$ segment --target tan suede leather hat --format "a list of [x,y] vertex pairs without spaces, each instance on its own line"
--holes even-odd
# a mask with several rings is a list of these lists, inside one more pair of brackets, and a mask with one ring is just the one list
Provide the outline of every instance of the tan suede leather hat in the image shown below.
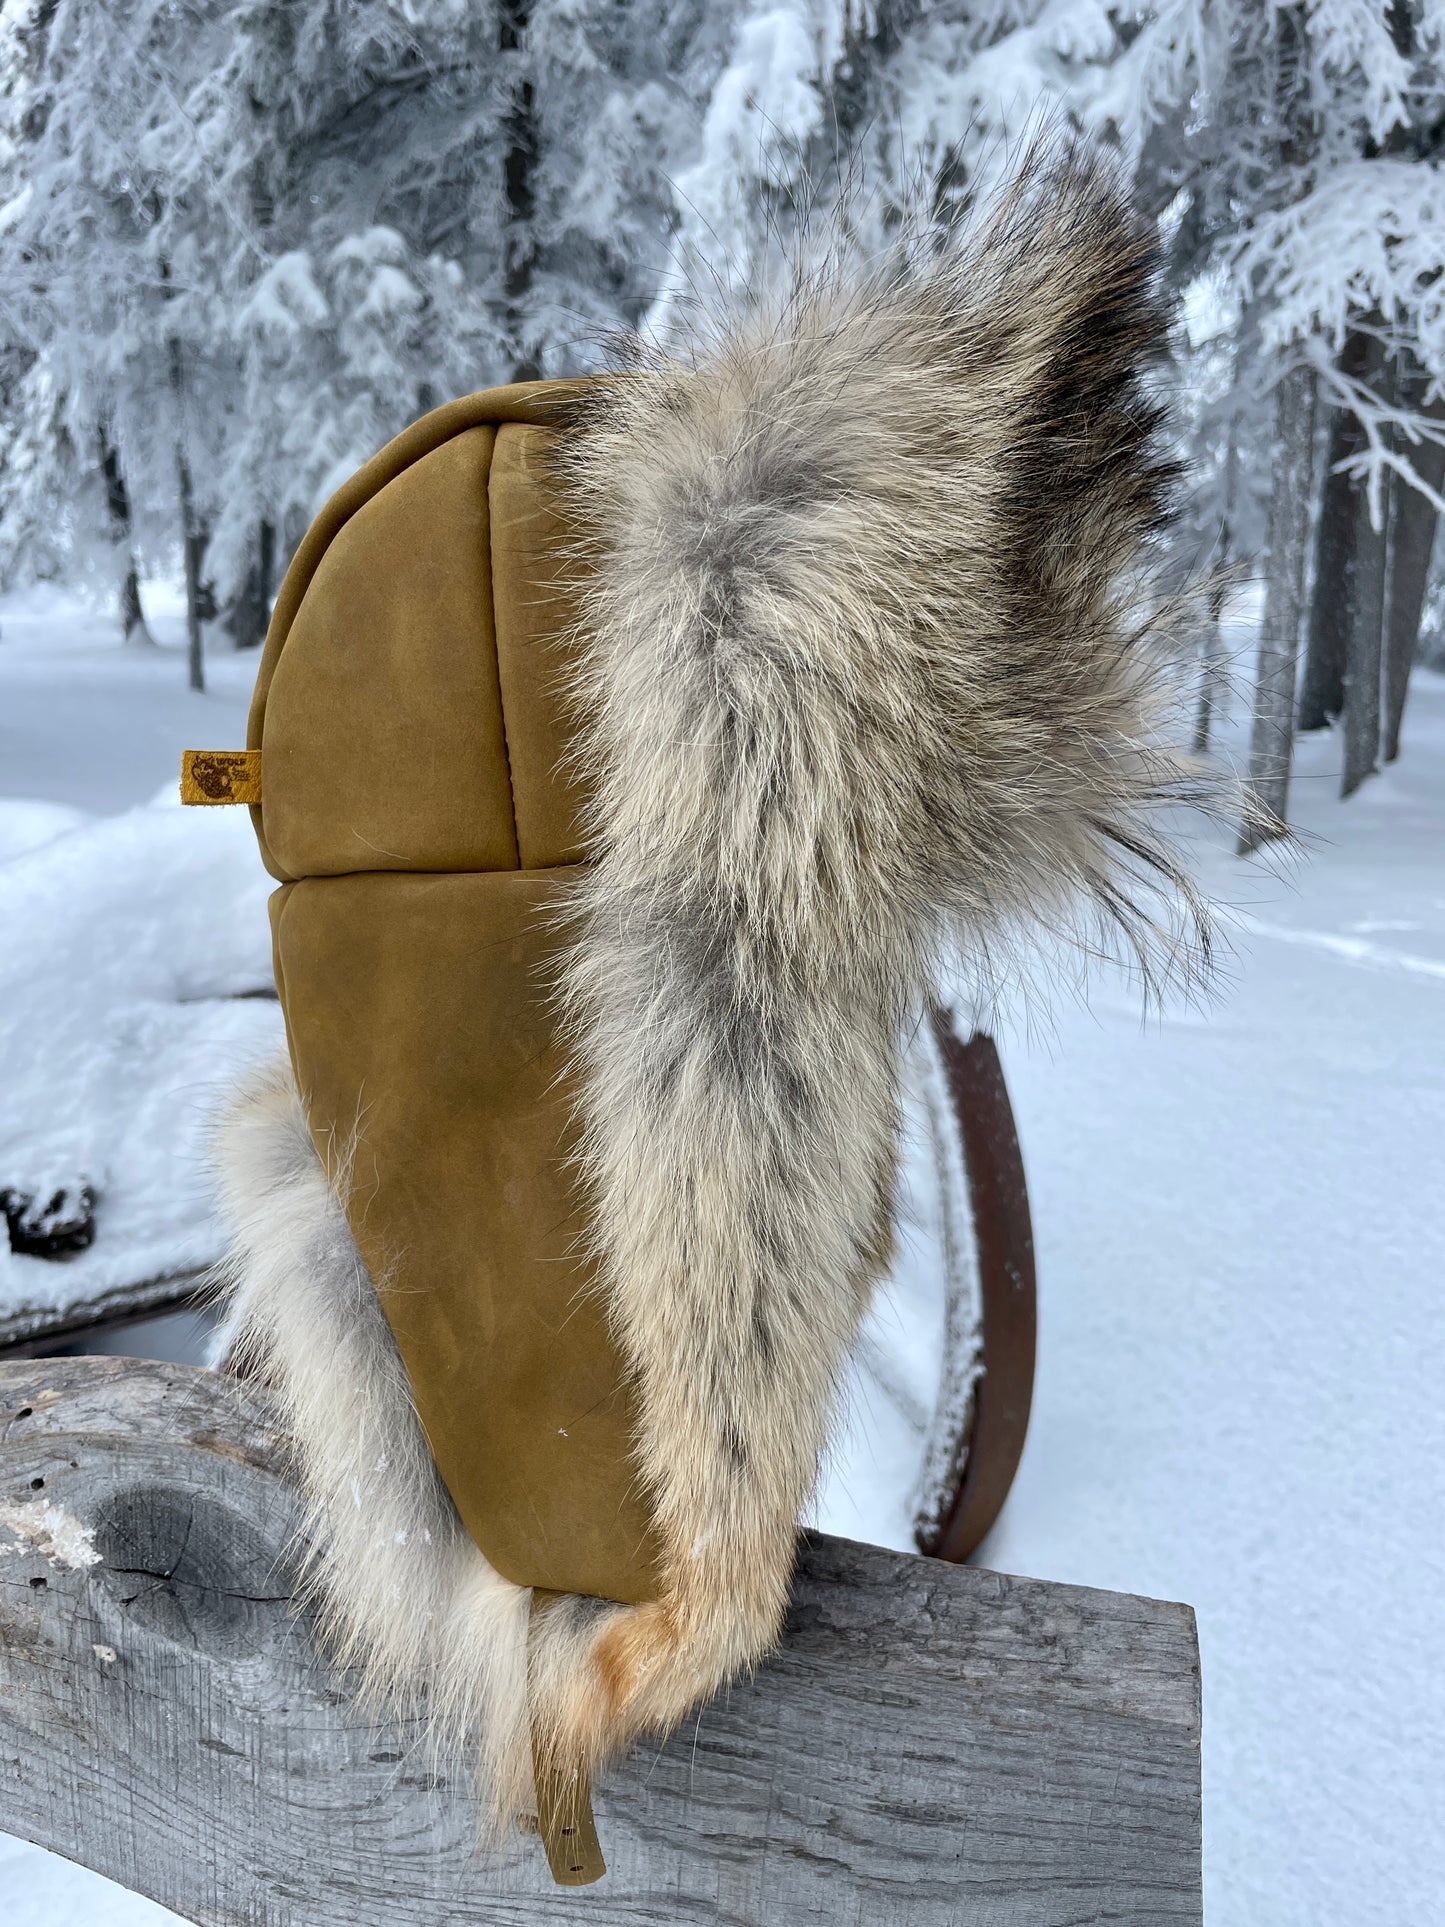
[[395,1283],[382,1296],[433,1456],[468,1529],[496,1569],[517,1584],[636,1602],[656,1596],[649,1517],[631,1465],[629,1399],[600,1301],[586,1286],[585,1236],[567,1160],[570,1105],[562,1057],[546,1018],[548,955],[558,938],[545,913],[581,854],[577,801],[563,764],[565,637],[574,614],[554,587],[567,532],[546,474],[545,449],[579,384],[558,381],[490,390],[434,411],[388,445],[328,502],[295,555],[273,615],[251,709],[247,771],[263,771],[253,813],[264,862],[282,886],[271,899],[276,982],[311,1133],[328,1170],[348,1166],[347,1215],[372,1278]]
[[256,822],[266,865],[284,886],[271,899],[276,977],[312,1136],[328,1165],[352,1156],[347,1214],[372,1278],[396,1281],[382,1296],[434,1458],[468,1529],[495,1568],[518,1585],[638,1602],[656,1595],[650,1522],[631,1459],[629,1398],[600,1300],[587,1286],[584,1229],[568,1161],[571,1095],[546,1008],[555,929],[547,914],[582,852],[576,797],[565,773],[564,640],[574,615],[554,589],[568,533],[546,475],[545,450],[573,388],[559,382],[490,391],[430,414],[368,464],[317,520],[288,574],[259,675],[248,734],[264,771]]
[[[539,382],[486,391],[433,412],[387,446],[327,504],[299,549],[278,599],[256,685],[247,752],[188,752],[182,787],[188,803],[250,803],[264,863],[281,885],[271,899],[275,973],[295,1076],[316,1151],[341,1192],[351,1230],[381,1298],[433,1458],[468,1531],[496,1570],[518,1586],[637,1603],[657,1597],[656,1550],[647,1493],[636,1477],[633,1396],[594,1278],[572,1150],[574,1100],[550,995],[560,893],[584,854],[578,784],[567,763],[569,642],[575,628],[576,545],[548,455],[587,383]],[[971,1177],[985,1317],[996,1367],[964,1440],[965,1487],[940,1519],[937,1550],[961,1559],[983,1535],[1006,1495],[1026,1429],[1033,1362],[1032,1248],[1021,1162],[996,1053],[982,1037],[963,1045],[935,1015]]]
[[[1194,780],[1158,730],[1165,653],[1138,602],[1170,478],[1140,381],[1165,326],[1151,295],[1151,244],[1106,168],[1073,155],[1034,162],[978,229],[859,277],[830,271],[727,318],[688,351],[600,379],[504,386],[438,409],[393,441],[326,505],[294,557],[271,620],[244,753],[188,756],[187,800],[251,802],[272,896],[275,971],[290,1059],[239,1090],[217,1139],[238,1352],[275,1388],[297,1448],[318,1596],[340,1651],[475,1746],[495,1818],[536,1811],[559,1880],[601,1871],[585,1823],[588,1774],[642,1734],[664,1732],[779,1638],[797,1537],[859,1326],[893,1255],[906,1041],[960,957],[992,965],[1034,929],[1121,930],[1135,956],[1185,952],[1168,907],[1199,905],[1148,813]],[[1027,1216],[997,1068],[939,1033],[972,1179],[982,1272],[1029,1288]],[[941,1520],[940,1547],[960,1556],[1002,1503],[1026,1416],[1032,1329],[1017,1319],[985,1375],[975,1433],[993,1407],[992,1473]]]

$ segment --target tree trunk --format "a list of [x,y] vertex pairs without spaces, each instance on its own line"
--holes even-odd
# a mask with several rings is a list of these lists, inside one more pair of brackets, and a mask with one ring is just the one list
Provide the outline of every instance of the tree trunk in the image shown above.
[[1192,747],[1194,754],[1203,755],[1208,751],[1213,715],[1224,678],[1225,650],[1222,629],[1225,593],[1222,581],[1211,584],[1208,593],[1209,614],[1202,641],[1199,684]]
[[[1332,412],[1315,545],[1314,587],[1310,606],[1306,654],[1298,721],[1300,731],[1323,729],[1343,713],[1345,672],[1359,485],[1349,475],[1338,472],[1339,464],[1362,451],[1366,440],[1358,418],[1347,408],[1337,408]],[[1369,336],[1356,329],[1347,335],[1339,360],[1340,371],[1356,381],[1365,375],[1373,342]]]
[[182,532],[187,611],[188,677],[190,689],[200,692],[205,688],[202,631],[202,611],[205,589],[201,579],[201,570],[205,540],[196,525],[191,474],[183,448],[178,443],[176,452],[178,491]]
[[203,608],[209,599],[208,587],[202,583],[201,572],[206,540],[196,517],[192,477],[184,445],[185,389],[181,343],[173,335],[168,342],[169,379],[176,406],[176,451],[177,479],[187,605],[188,679],[191,690],[204,691],[204,663],[202,630]]
[[227,604],[223,622],[237,650],[257,646],[263,643],[269,621],[275,560],[276,534],[274,524],[263,519],[256,528],[244,577]]
[[1343,799],[1356,792],[1367,776],[1378,770],[1381,738],[1381,677],[1386,565],[1386,531],[1383,525],[1377,530],[1370,521],[1367,494],[1362,490],[1357,504],[1356,547],[1345,670],[1344,747],[1340,794]]
[[[1398,757],[1400,734],[1411,667],[1414,660],[1437,523],[1437,512],[1420,491],[1397,477],[1392,478],[1393,512],[1391,522],[1388,610],[1385,637],[1383,756],[1387,763]],[[1424,441],[1408,449],[1409,458],[1417,472],[1438,494],[1445,485],[1445,445]],[[1418,401],[1426,381],[1417,367],[1405,378],[1412,397],[1431,421],[1445,424],[1445,399],[1438,398],[1426,405]]]
[[1241,826],[1238,853],[1245,856],[1265,842],[1287,834],[1287,801],[1291,760],[1297,656],[1303,619],[1311,509],[1316,388],[1314,370],[1304,366],[1289,370],[1277,385],[1275,411],[1275,462],[1268,528],[1268,568],[1256,680],[1249,766],[1250,807]]
[[1209,618],[1202,641],[1199,687],[1192,747],[1195,754],[1207,753],[1213,716],[1223,683],[1226,657],[1222,629],[1225,600],[1225,571],[1232,558],[1232,523],[1238,488],[1238,442],[1239,420],[1237,413],[1230,421],[1224,467],[1223,508],[1214,578],[1208,592]]
[[100,437],[100,457],[108,517],[112,538],[122,563],[118,608],[124,640],[153,644],[146,622],[141,599],[138,566],[131,546],[132,522],[128,493],[117,452],[102,430]]
[[[1415,656],[1437,520],[1436,511],[1417,489],[1392,473],[1383,634],[1383,757],[1386,762],[1396,760],[1411,667]],[[1445,400],[1423,401],[1430,379],[1413,353],[1405,349],[1395,363],[1396,391],[1402,401],[1437,422],[1445,421]],[[1417,52],[1414,12],[1403,0],[1392,0],[1386,18],[1398,54],[1411,61]],[[1445,473],[1445,447],[1427,441],[1410,449],[1409,458],[1422,479],[1439,492]],[[1397,125],[1387,138],[1386,148],[1406,148],[1405,128]],[[1437,127],[1433,145],[1439,144]]]
[[124,637],[127,642],[133,641],[153,645],[154,641],[148,629],[141,600],[138,568],[134,556],[127,557],[119,592],[118,607]]
[[[1354,498],[1353,565],[1349,579],[1343,713],[1344,750],[1340,794],[1343,799],[1354,793],[1369,774],[1378,769],[1381,739],[1381,681],[1386,589],[1389,492],[1383,490],[1379,526],[1371,519],[1369,489],[1362,479]],[[1382,346],[1372,339],[1363,380],[1382,392],[1389,383]]]
[[[520,349],[526,304],[535,269],[535,240],[530,228],[535,210],[534,179],[538,150],[533,82],[522,78],[511,87],[511,100],[504,122],[508,141],[503,182],[507,212],[503,246],[507,328],[516,353],[510,379],[518,381],[537,379],[542,370],[534,358]],[[532,0],[505,0],[499,16],[498,44],[503,55],[519,53],[530,18]]]
[[277,536],[275,524],[264,517],[258,526],[257,567],[258,606],[260,613],[260,631],[258,642],[263,641],[268,628],[275,587],[275,571]]

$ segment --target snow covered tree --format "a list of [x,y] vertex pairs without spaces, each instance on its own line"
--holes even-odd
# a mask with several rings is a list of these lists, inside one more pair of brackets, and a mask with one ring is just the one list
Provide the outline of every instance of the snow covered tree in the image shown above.
[[[234,390],[227,356],[218,352],[217,235],[202,209],[175,189],[161,132],[182,107],[186,76],[215,55],[224,39],[224,6],[143,0],[98,10],[73,0],[9,0],[3,15],[6,169],[13,189],[0,236],[0,274],[7,334],[29,354],[65,429],[52,443],[55,461],[84,462],[103,484],[106,462],[123,485],[124,527],[117,531],[118,489],[64,486],[72,480],[38,459],[28,477],[36,491],[63,489],[71,504],[73,541],[80,547],[101,528],[109,545],[119,533],[128,577],[132,541],[162,553],[179,527],[193,561],[204,547],[204,523],[213,506],[204,484],[217,467]],[[193,607],[192,681],[200,681],[199,635]]]
[[[1343,793],[1349,794],[1378,763],[1385,680],[1390,681],[1385,736],[1393,748],[1418,626],[1420,565],[1405,558],[1429,547],[1440,496],[1434,473],[1442,438],[1437,400],[1445,373],[1445,332],[1439,294],[1439,143],[1445,96],[1440,60],[1445,21],[1435,9],[1328,2],[1299,12],[1303,111],[1312,130],[1310,156],[1289,193],[1254,211],[1232,247],[1232,272],[1261,315],[1261,352],[1310,365],[1333,413],[1315,549],[1315,582],[1301,714],[1306,725],[1344,709]],[[1416,495],[1420,505],[1399,518],[1398,504]],[[1387,668],[1386,627],[1393,629],[1393,668]],[[1398,525],[1402,538],[1392,556],[1391,530]]]
[[[139,542],[150,556],[182,550],[194,640],[213,592],[235,637],[252,638],[278,565],[330,488],[415,415],[447,396],[499,380],[586,366],[607,333],[635,322],[655,291],[669,245],[672,170],[695,136],[699,107],[725,50],[728,10],[655,1],[623,9],[556,0],[484,6],[465,0],[384,0],[349,8],[324,0],[116,0],[99,22],[82,0],[2,0],[0,71],[6,78],[0,275],[8,336],[39,363],[76,449],[110,449]],[[9,464],[15,493],[54,491],[61,443],[35,440],[36,462]]]
[[[929,166],[942,154],[955,181],[989,165],[989,150],[1045,107],[1116,148],[1161,224],[1169,279],[1183,298],[1212,307],[1232,362],[1232,390],[1217,408],[1188,408],[1197,533],[1236,456],[1229,544],[1238,556],[1264,549],[1266,594],[1253,781],[1267,821],[1283,826],[1292,707],[1288,694],[1311,574],[1316,581],[1310,634],[1343,607],[1351,652],[1344,787],[1351,788],[1378,755],[1384,608],[1391,638],[1383,673],[1386,754],[1392,749],[1417,625],[1422,566],[1442,497],[1435,475],[1445,374],[1439,152],[1445,109],[1441,9],[1415,0],[1315,0],[1310,5],[1200,0],[1117,9],[996,3],[989,8],[925,10],[891,62],[891,114],[880,114],[872,138],[875,150],[905,136]],[[1335,552],[1300,566],[1315,491],[1310,386],[1329,410],[1360,583],[1342,596]],[[1357,335],[1377,345],[1378,356],[1353,373],[1350,342]],[[1180,373],[1194,382],[1199,359],[1183,354]],[[949,124],[968,129],[949,155]],[[1385,561],[1374,553],[1400,532]],[[1263,527],[1255,505],[1270,501]]]
[[[1445,305],[1438,259],[1442,20],[1435,0],[1159,0],[1127,7],[1038,0],[671,0],[381,0],[109,0],[0,0],[0,573],[105,566],[135,624],[134,567],[187,555],[193,634],[213,596],[235,641],[255,640],[284,559],[327,490],[408,420],[440,399],[489,382],[589,367],[612,332],[648,316],[654,328],[836,203],[859,249],[874,250],[899,220],[943,219],[987,187],[1045,122],[1111,147],[1160,225],[1163,268],[1182,305],[1174,375],[1190,482],[1180,540],[1185,562],[1264,560],[1267,592],[1254,784],[1274,825],[1284,824],[1296,656],[1304,648],[1303,725],[1346,712],[1350,782],[1395,748],[1445,469]],[[1201,723],[1223,684],[1217,634],[1207,626]]]

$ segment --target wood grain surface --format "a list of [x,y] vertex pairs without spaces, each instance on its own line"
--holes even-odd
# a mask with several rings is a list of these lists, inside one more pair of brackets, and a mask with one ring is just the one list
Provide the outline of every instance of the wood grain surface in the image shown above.
[[432,1758],[420,1734],[369,1718],[289,1600],[295,1509],[279,1440],[254,1392],[191,1367],[85,1358],[0,1362],[0,1827],[62,1852],[206,1927],[505,1927],[515,1923],[722,1923],[722,1927],[1061,1926],[1201,1922],[1198,1655],[1188,1607],[1005,1576],[817,1537],[803,1541],[784,1649],[753,1678],[735,1684],[665,1746],[645,1749],[594,1788],[608,1876],[591,1889],[554,1888],[535,1837],[478,1858],[466,1763]]

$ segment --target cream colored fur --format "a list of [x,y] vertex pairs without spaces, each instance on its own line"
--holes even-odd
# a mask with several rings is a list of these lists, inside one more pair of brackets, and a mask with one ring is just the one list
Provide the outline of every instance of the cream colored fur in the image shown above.
[[1198,788],[1194,772],[1160,741],[1169,652],[1148,622],[1147,548],[1168,494],[1140,369],[1162,338],[1149,242],[1110,175],[1087,158],[1036,156],[984,222],[933,247],[907,242],[868,275],[825,268],[728,312],[685,359],[639,353],[561,446],[559,477],[587,515],[589,570],[576,694],[595,860],[572,908],[583,920],[563,991],[582,1088],[583,1160],[604,1290],[641,1394],[639,1456],[668,1553],[664,1598],[601,1621],[590,1641],[589,1674],[537,1680],[542,1721],[564,1759],[668,1726],[777,1637],[791,1569],[795,1521],[814,1479],[840,1370],[889,1241],[897,1125],[900,1032],[949,952],[996,959],[1033,935],[1073,927],[1091,945],[1112,928],[1146,969],[1172,970],[1208,940],[1201,906],[1147,813]]
[[313,1146],[287,1061],[257,1071],[238,1089],[218,1126],[215,1151],[232,1244],[225,1268],[229,1311],[217,1345],[231,1366],[257,1377],[275,1398],[293,1444],[306,1516],[304,1589],[318,1606],[327,1641],[339,1661],[358,1663],[370,1691],[405,1717],[426,1717],[430,1740],[476,1747],[489,1800],[503,1819],[530,1802],[532,1794],[526,1678],[530,1593],[497,1575],[467,1534],[431,1459],[392,1334],[337,1198],[346,1173],[329,1178]]
[[1068,156],[1035,158],[985,221],[929,245],[908,243],[868,273],[829,269],[730,309],[682,360],[640,354],[561,444],[558,473],[589,528],[577,709],[594,860],[568,913],[579,920],[560,993],[581,1094],[582,1159],[602,1288],[639,1396],[638,1460],[665,1546],[663,1597],[639,1608],[564,1598],[535,1613],[523,1684],[528,1597],[496,1576],[466,1538],[431,1466],[390,1336],[287,1086],[254,1089],[233,1113],[224,1148],[242,1329],[284,1392],[318,1540],[317,1581],[339,1636],[391,1690],[429,1689],[458,1727],[483,1732],[486,1770],[504,1808],[525,1798],[527,1705],[542,1760],[593,1765],[643,1731],[664,1731],[778,1636],[799,1516],[816,1474],[839,1374],[891,1239],[901,1034],[948,954],[998,961],[1036,933],[1116,931],[1146,968],[1171,970],[1204,945],[1203,912],[1148,812],[1195,789],[1195,776],[1159,740],[1168,653],[1149,620],[1148,550],[1168,493],[1139,372],[1162,338],[1148,239],[1107,172]]

